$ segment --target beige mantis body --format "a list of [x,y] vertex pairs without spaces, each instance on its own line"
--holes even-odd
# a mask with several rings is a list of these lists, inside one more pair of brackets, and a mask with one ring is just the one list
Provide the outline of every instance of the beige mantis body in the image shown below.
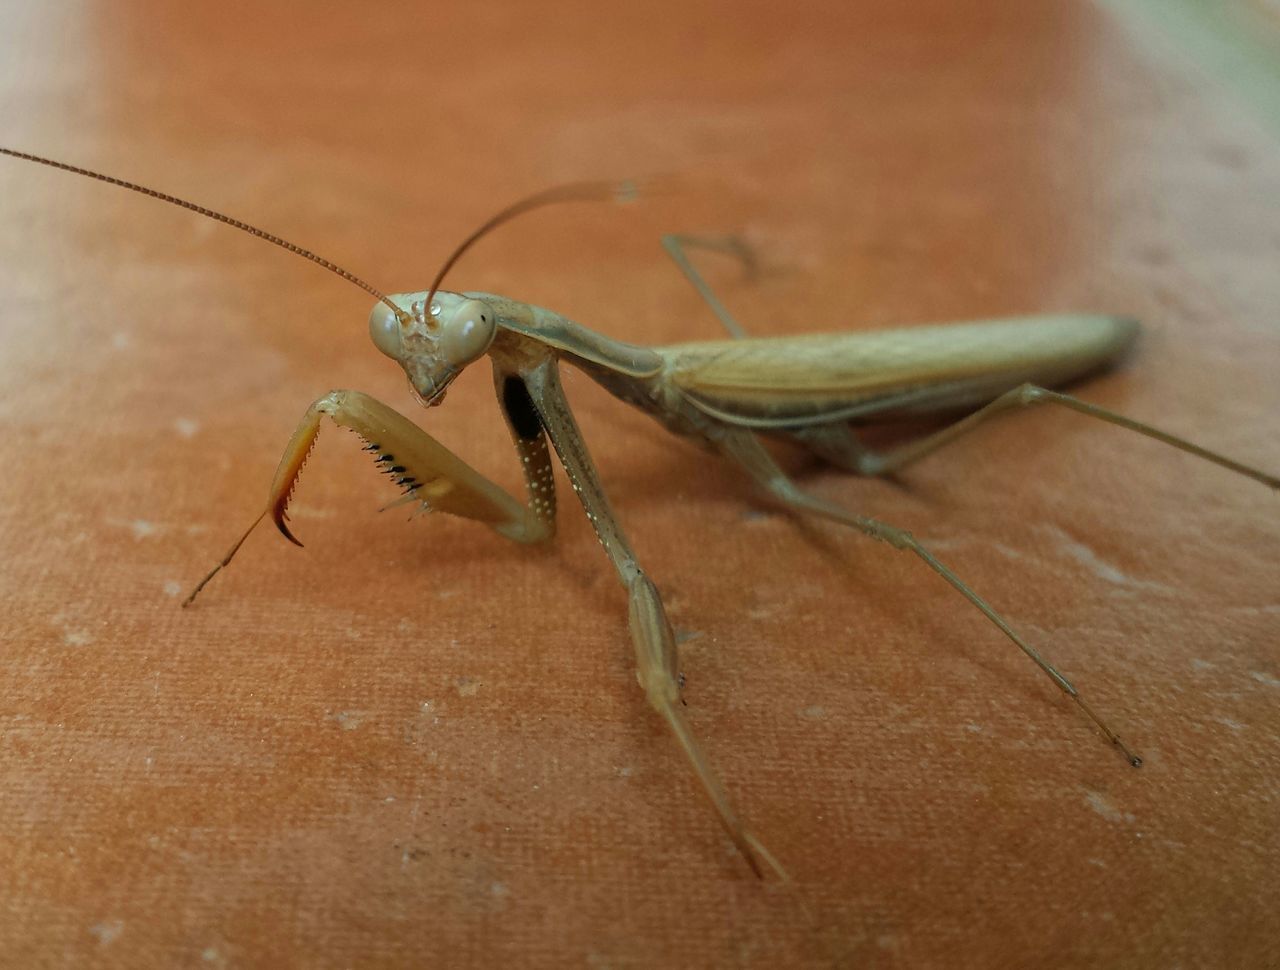
[[[561,362],[577,367],[615,396],[649,413],[674,432],[694,438],[741,467],[760,487],[788,508],[834,521],[915,555],[951,585],[1033,660],[1135,766],[1141,762],[1084,701],[1077,689],[1012,629],[993,608],[907,532],[807,494],[788,478],[761,443],[762,434],[793,440],[838,466],[869,474],[887,473],[914,461],[1002,409],[1053,402],[1160,440],[1277,488],[1279,480],[1154,429],[1045,388],[1069,382],[1116,361],[1132,344],[1138,325],[1126,319],[1093,315],[1034,317],[868,333],[722,340],[648,348],[611,340],[545,309],[490,294],[438,291],[439,278],[427,291],[387,296],[316,256],[242,223],[142,187],[3,148],[3,153],[113,182],[228,222],[329,267],[379,298],[368,323],[375,346],[402,366],[420,403],[437,406],[458,372],[486,355],[492,363],[497,396],[521,462],[529,502],[520,503],[385,404],[357,391],[333,391],[311,405],[284,452],[264,511],[293,542],[285,520],[290,493],[325,416],[362,436],[377,462],[405,492],[403,502],[480,521],[517,542],[541,542],[555,534],[554,450],[626,592],[638,679],[650,704],[672,730],[733,842],[758,876],[766,864],[782,875],[782,869],[742,822],[703,754],[682,711],[676,642],[657,587],[639,564],[606,496],[559,379]],[[862,447],[852,427],[862,422],[952,412],[971,413],[942,430],[883,454]],[[444,269],[483,232],[533,204],[557,200],[549,194],[506,210],[464,243]],[[707,292],[673,236],[667,246],[696,286]],[[243,536],[186,602],[236,553]],[[712,305],[733,332],[740,332],[713,299]]]

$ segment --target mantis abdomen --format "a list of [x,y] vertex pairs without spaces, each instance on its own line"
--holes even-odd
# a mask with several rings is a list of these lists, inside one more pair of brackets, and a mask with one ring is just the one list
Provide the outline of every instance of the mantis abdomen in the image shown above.
[[1062,385],[1116,361],[1131,346],[1139,328],[1135,320],[1095,315],[1058,315],[864,332],[704,342],[656,348],[668,363],[670,381],[697,407],[730,424],[763,428],[796,428],[838,421],[866,422],[981,406],[1020,384]]

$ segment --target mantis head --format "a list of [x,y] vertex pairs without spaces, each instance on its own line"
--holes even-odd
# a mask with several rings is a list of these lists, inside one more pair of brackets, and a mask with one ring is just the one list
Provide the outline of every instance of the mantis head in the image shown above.
[[476,242],[503,223],[540,206],[573,201],[630,201],[639,190],[633,181],[619,183],[603,182],[572,183],[541,192],[508,206],[476,229],[453,250],[426,291],[385,296],[365,286],[380,299],[371,313],[369,323],[370,335],[377,349],[402,365],[418,398],[426,407],[441,403],[448,384],[466,366],[485,354],[497,333],[497,316],[492,306],[482,300],[438,289],[452,266]]
[[497,316],[492,306],[482,300],[444,291],[390,295],[389,300],[401,311],[396,314],[386,302],[376,303],[369,319],[370,336],[377,349],[400,364],[405,371],[415,394],[426,407],[441,403],[447,386],[465,367],[485,354],[497,333]]

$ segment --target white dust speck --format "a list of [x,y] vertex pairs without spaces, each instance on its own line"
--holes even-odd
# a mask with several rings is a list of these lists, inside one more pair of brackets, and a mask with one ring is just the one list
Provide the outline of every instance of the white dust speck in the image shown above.
[[155,534],[159,528],[156,524],[142,519],[137,519],[129,523],[130,528],[133,533],[135,540],[141,540],[149,537]]
[[105,523],[111,527],[127,529],[131,532],[136,542],[157,535],[164,527],[159,524],[143,519],[126,520],[113,518],[108,518]]
[[183,589],[182,585],[178,582],[174,580],[164,582],[163,591],[167,596],[176,597],[182,593]]
[[1261,607],[1254,607],[1248,606],[1231,608],[1228,612],[1239,615],[1258,616],[1264,616],[1280,614],[1280,604],[1274,604]]
[[1191,661],[1192,668],[1196,670],[1212,670],[1216,669],[1216,665],[1208,661],[1197,658],[1193,658]]
[[509,887],[504,883],[494,881],[490,887],[490,891],[493,896],[500,898],[508,896],[511,893]]
[[1251,671],[1250,676],[1258,682],[1270,687],[1280,687],[1280,680],[1262,671]]
[[89,928],[89,932],[96,937],[101,945],[105,946],[111,944],[122,934],[124,927],[124,920],[114,919],[100,922],[93,925]]
[[622,766],[615,769],[618,775],[623,778],[630,778],[634,770],[629,766]]
[[1108,821],[1117,822],[1134,822],[1133,814],[1120,812],[1105,796],[1100,793],[1085,789],[1086,803],[1096,812]]
[[1136,579],[1128,576],[1116,567],[1104,560],[1086,545],[1077,541],[1061,530],[1052,526],[1044,526],[1043,530],[1053,536],[1060,551],[1086,568],[1099,578],[1109,583],[1129,589],[1139,589],[1151,591],[1169,593],[1173,592],[1168,586],[1158,583]]
[[1230,729],[1237,732],[1244,730],[1247,725],[1224,716],[1220,716],[1212,719]]
[[474,696],[478,691],[480,683],[468,677],[459,677],[456,682],[456,688],[460,696],[467,697]]
[[825,718],[827,712],[824,707],[817,705],[810,705],[800,712],[802,717],[813,719],[820,719]]
[[350,731],[359,728],[369,716],[369,712],[361,710],[345,710],[329,716],[332,720],[336,721],[343,730]]
[[308,504],[304,501],[295,501],[289,505],[289,516],[293,519],[323,520],[333,518],[336,514],[334,510]]
[[978,734],[982,733],[984,729],[982,725],[972,722],[967,722],[964,726],[965,729],[971,733]]
[[996,551],[1006,558],[1012,560],[1020,560],[1024,557],[1020,551],[1003,543],[997,542],[992,542],[991,545]]
[[69,630],[64,632],[63,639],[64,643],[69,646],[84,646],[93,642],[92,636],[86,632],[79,630]]
[[200,429],[200,425],[198,421],[192,419],[180,417],[174,420],[173,427],[177,434],[184,438],[189,439],[195,436]]
[[1023,553],[1018,550],[1003,543],[983,537],[957,536],[946,538],[936,538],[928,536],[919,536],[920,541],[930,550],[936,552],[945,552],[977,546],[995,551],[1003,557],[1010,560],[1020,560],[1024,558]]

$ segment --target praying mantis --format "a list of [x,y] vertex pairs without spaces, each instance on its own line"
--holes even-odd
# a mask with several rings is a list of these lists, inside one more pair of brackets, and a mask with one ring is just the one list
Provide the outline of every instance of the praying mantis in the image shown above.
[[[428,409],[442,404],[451,383],[463,369],[487,356],[493,368],[495,391],[522,469],[528,501],[520,502],[392,408],[357,390],[336,390],[312,402],[285,448],[263,511],[186,600],[186,606],[227,563],[265,517],[295,544],[286,516],[295,484],[326,417],[360,436],[377,464],[404,493],[398,502],[478,521],[517,543],[544,543],[555,534],[554,452],[625,592],[638,681],[648,702],[674,737],[732,842],[756,877],[770,870],[785,880],[785,870],[744,822],[703,752],[683,709],[676,639],[657,586],[642,568],[608,500],[561,383],[560,365],[572,365],[618,398],[733,462],[768,495],[790,510],[844,526],[912,555],[949,584],[1023,652],[1136,768],[1142,762],[1063,674],[1012,628],[993,607],[909,532],[812,495],[785,474],[762,443],[764,437],[789,440],[839,468],[867,475],[886,475],[908,466],[1003,411],[1049,403],[1140,433],[1277,489],[1279,479],[1165,432],[1052,389],[1112,364],[1130,348],[1139,327],[1129,319],[1097,315],[1041,316],[885,331],[776,338],[746,336],[694,268],[685,249],[708,241],[670,235],[666,249],[730,332],[732,339],[647,347],[612,340],[549,310],[491,294],[438,289],[455,261],[490,230],[534,207],[565,201],[618,198],[633,191],[629,184],[582,183],[538,194],[500,211],[456,248],[427,290],[387,295],[341,267],[249,224],[144,186],[24,152],[0,147],[2,154],[115,184],[231,225],[324,266],[377,299],[367,325],[376,348],[403,368],[415,398]],[[862,445],[854,428],[868,422],[960,413],[965,415],[933,432],[883,452]],[[735,252],[734,242],[710,243]]]

